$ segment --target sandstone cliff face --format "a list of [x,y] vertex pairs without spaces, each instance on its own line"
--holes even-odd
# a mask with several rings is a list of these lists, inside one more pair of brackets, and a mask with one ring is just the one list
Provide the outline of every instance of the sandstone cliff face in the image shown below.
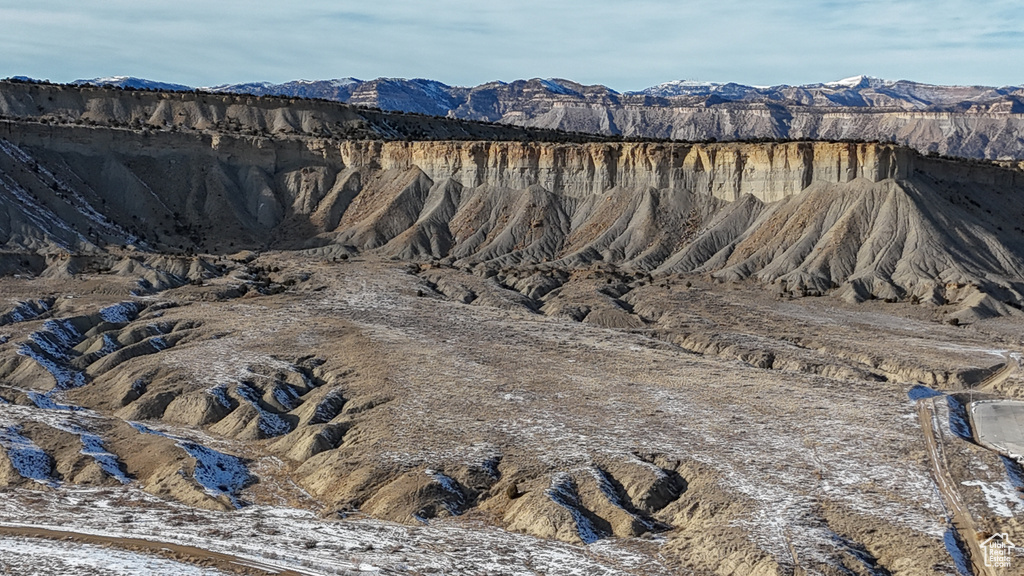
[[792,294],[836,293],[852,301],[866,298],[909,299],[935,303],[991,297],[982,308],[1011,314],[1024,300],[1023,174],[1019,169],[925,157],[897,145],[808,142],[780,143],[581,143],[340,140],[287,134],[272,138],[212,130],[158,131],[10,122],[0,125],[0,204],[8,216],[0,230],[7,251],[100,250],[108,244],[135,244],[155,250],[232,252],[241,248],[310,250],[328,257],[368,250],[403,259],[448,259],[471,265],[582,267],[599,261],[641,271],[708,274],[723,280],[756,279]]
[[575,198],[600,195],[615,187],[639,190],[650,188],[682,189],[732,202],[747,193],[764,202],[772,202],[797,194],[814,182],[846,183],[861,177],[874,182],[888,178],[905,178],[913,168],[915,153],[892,145],[821,143],[746,144],[739,143],[698,145],[645,143],[560,145],[480,142],[476,143],[431,142],[406,143],[396,142],[380,143],[346,142],[340,148],[341,161],[348,166],[378,165],[385,170],[407,170],[417,166],[433,180],[451,179],[466,187],[526,188],[535,185]]

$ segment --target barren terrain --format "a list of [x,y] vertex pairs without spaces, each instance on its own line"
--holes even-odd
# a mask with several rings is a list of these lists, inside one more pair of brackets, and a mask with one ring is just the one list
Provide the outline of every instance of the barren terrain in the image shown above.
[[[560,313],[573,303],[595,307],[615,276],[597,271],[579,275],[541,305],[472,271],[353,258],[341,262],[271,253],[249,263],[215,262],[234,272],[142,299],[129,296],[130,283],[85,274],[72,281],[6,279],[4,290],[23,299],[58,297],[43,317],[8,325],[9,382],[0,411],[8,428],[46,453],[35,480],[16,481],[20,471],[7,468],[12,485],[63,491],[74,485],[132,486],[191,505],[222,511],[254,504],[295,506],[326,517],[365,516],[412,524],[477,522],[578,544],[656,533],[666,569],[742,574],[787,572],[795,565],[828,574],[847,564],[868,573],[880,566],[894,573],[954,572],[945,542],[945,509],[936,492],[911,390],[916,380],[955,390],[978,383],[986,370],[1005,361],[1000,353],[1020,348],[1019,332],[946,326],[908,305],[844,305],[832,299],[779,300],[755,286],[722,287],[691,276],[623,284],[633,308],[582,322]],[[110,323],[76,347],[84,350],[137,333],[154,335],[91,360],[87,385],[49,394],[42,365],[17,353],[53,317],[84,317],[126,300],[145,307],[133,321]],[[978,519],[990,531],[1013,530],[1023,507],[1001,465],[958,470]],[[266,268],[300,279],[281,294],[224,297]],[[84,432],[99,436],[116,472],[111,475],[97,454],[83,454]],[[204,484],[209,452],[242,459],[212,458],[238,468]],[[654,306],[670,311],[655,321],[635,312]],[[466,305],[452,287],[471,287],[477,296]],[[35,524],[28,507],[6,519]],[[972,458],[990,458],[978,447],[960,446]],[[156,337],[168,344],[127,353]],[[1009,498],[989,502],[991,491]]]
[[[275,101],[255,110],[187,95],[129,97],[110,91],[84,91],[85,109],[109,125],[88,127],[27,117],[7,124],[0,143],[5,277],[0,277],[0,560],[30,574],[22,549],[42,550],[65,573],[81,562],[68,547],[37,540],[65,530],[84,547],[102,545],[214,570],[287,570],[318,575],[354,571],[550,574],[979,574],[977,539],[1022,530],[1021,465],[975,444],[965,406],[974,398],[1023,397],[1021,310],[1024,291],[1019,170],[991,165],[931,159],[892,145],[827,143],[687,145],[400,141],[313,135],[315,113],[273,138],[222,129],[227,117],[287,121],[295,110]],[[186,124],[131,125],[153,105]],[[82,103],[63,93],[66,108]]]

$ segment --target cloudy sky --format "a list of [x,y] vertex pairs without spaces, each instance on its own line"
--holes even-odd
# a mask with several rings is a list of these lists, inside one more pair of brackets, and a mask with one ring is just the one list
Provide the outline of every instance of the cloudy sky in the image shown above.
[[861,74],[944,84],[1024,85],[1024,12],[1018,2],[1007,0],[793,0],[699,0],[430,0],[293,0],[287,3],[258,0],[18,0],[0,0],[0,77],[22,75],[62,82],[109,75],[130,75],[197,86],[246,81],[339,78],[426,77],[457,85],[536,77],[556,77],[606,85],[621,91],[638,89],[670,80],[732,81],[757,85],[792,84],[828,81]]

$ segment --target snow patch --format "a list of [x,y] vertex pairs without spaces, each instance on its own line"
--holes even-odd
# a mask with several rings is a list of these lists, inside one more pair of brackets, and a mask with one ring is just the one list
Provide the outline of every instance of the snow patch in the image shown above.
[[32,166],[37,169],[39,173],[50,179],[63,196],[60,196],[80,214],[89,220],[100,229],[113,236],[119,236],[124,239],[126,243],[133,244],[138,242],[138,238],[114,223],[94,208],[91,204],[79,191],[83,185],[88,190],[88,185],[83,182],[79,181],[78,185],[69,185],[40,163]]
[[43,325],[44,330],[31,334],[30,338],[46,351],[57,357],[67,358],[68,354],[67,350],[78,344],[83,336],[69,319],[61,320],[48,320]]
[[102,334],[103,346],[95,353],[99,356],[105,356],[121,348],[120,343],[111,335],[108,333]]
[[1006,456],[1001,455],[1000,458],[1003,464],[1010,482],[1018,491],[1024,492],[1024,468],[1021,464]]
[[237,386],[236,390],[237,394],[252,405],[258,411],[258,427],[267,437],[271,437],[283,435],[291,431],[291,425],[283,418],[278,414],[266,410],[262,405],[260,392],[253,385],[243,382]]
[[[72,349],[86,338],[70,319],[47,320],[43,325],[43,329],[29,335],[30,340],[19,347],[17,354],[33,359],[54,377],[57,391],[86,385],[85,373],[69,366],[70,361],[79,354]],[[144,306],[133,302],[124,302],[100,309],[99,315],[104,321],[116,324],[125,324],[135,319]],[[107,355],[119,349],[121,345],[109,334],[103,334],[103,346],[95,353],[100,357]],[[154,347],[159,351],[167,346],[163,342],[153,342]]]
[[138,303],[130,301],[115,304],[101,309],[99,312],[100,317],[106,322],[114,324],[122,324],[130,322],[137,318],[144,306]]
[[935,397],[944,395],[943,393],[923,385],[914,385],[908,392],[908,398],[913,401]]
[[31,320],[49,311],[50,307],[50,303],[42,299],[34,301],[18,302],[16,306],[9,312],[0,317],[0,325],[10,324],[23,322]]
[[827,82],[822,85],[826,86],[848,88],[854,88],[884,86],[887,82],[881,79],[865,75],[860,75],[842,79],[837,81]]
[[127,484],[131,481],[123,472],[121,463],[116,455],[106,450],[102,439],[97,435],[91,433],[76,425],[55,426],[56,428],[78,435],[83,446],[81,453],[92,458],[106,474],[116,479],[122,484]]
[[59,363],[45,353],[41,353],[27,343],[18,348],[17,354],[28,357],[34,360],[54,377],[57,389],[63,389],[74,388],[84,386],[86,382],[84,374]]
[[[0,499],[0,514],[6,525],[31,525],[108,536],[141,538],[198,547],[285,570],[314,574],[348,573],[376,566],[388,574],[544,574],[550,576],[626,576],[632,574],[659,576],[675,573],[662,565],[656,555],[639,551],[631,543],[609,538],[585,547],[508,532],[492,526],[467,524],[461,521],[435,520],[426,526],[413,527],[369,519],[323,520],[308,511],[282,507],[252,506],[228,513],[203,510],[160,499],[130,486],[111,490],[68,487],[29,507],[24,499],[39,500],[31,491],[17,490]],[[122,523],[126,511],[134,518],[131,524]],[[81,570],[39,572],[79,574]],[[171,567],[156,574],[179,574]],[[317,543],[313,549],[303,545],[312,539]],[[31,565],[43,565],[43,557],[33,561]]]
[[[75,238],[77,242],[86,245],[91,245],[90,241],[84,236],[71,228],[52,210],[36,201],[32,194],[27,191],[7,174],[0,174],[0,185],[12,195],[21,205],[21,212],[36,226],[45,233],[53,242],[70,251],[74,251],[72,246],[65,240],[56,234],[58,230],[62,231],[64,236]],[[37,165],[32,159],[15,145],[6,140],[0,139],[0,151],[6,154],[13,159],[24,164]]]
[[546,89],[553,93],[564,95],[576,95],[577,92],[561,84],[553,79],[541,79],[540,82]]
[[454,516],[461,514],[461,511],[464,506],[465,502],[464,496],[457,483],[454,479],[432,469],[428,469],[423,472],[428,476],[436,483],[440,485],[444,490],[453,496],[453,502],[445,501],[443,504],[447,511]]
[[0,539],[0,566],[17,566],[19,575],[28,576],[39,576],[101,574],[105,576],[193,576],[224,576],[224,572],[157,557],[147,554],[126,551],[108,547],[71,542],[5,537]]
[[[607,474],[601,468],[593,467],[588,470],[596,481],[601,491],[609,502],[627,513],[643,526],[649,530],[653,528],[652,524],[648,521],[629,510],[612,484]],[[660,472],[664,475],[664,471]]]
[[223,453],[187,439],[156,430],[136,422],[128,423],[140,433],[162,436],[174,440],[178,446],[196,460],[193,477],[211,497],[226,496],[236,508],[241,508],[244,504],[236,495],[243,489],[257,480],[249,471],[244,460],[238,457]]
[[949,428],[952,433],[961,438],[973,442],[973,438],[965,407],[961,403],[951,396],[947,396],[947,402],[949,410]]
[[997,483],[991,483],[978,480],[963,481],[961,484],[965,486],[971,486],[980,488],[985,499],[989,509],[997,515],[1006,518],[1011,518],[1015,516],[1014,510],[1023,512],[1019,498],[1009,481]]
[[53,400],[52,396],[53,390],[42,394],[35,391],[28,391],[26,394],[28,397],[38,408],[46,410],[73,411],[80,411],[84,409],[80,407],[72,405],[61,404]]
[[54,488],[59,485],[51,476],[52,466],[52,460],[44,451],[27,438],[20,434],[21,426],[9,426],[0,429],[0,445],[5,451],[15,470],[23,477]]
[[340,391],[331,391],[323,398],[317,406],[311,419],[310,424],[326,423],[336,417],[343,407],[346,401]]
[[970,564],[961,548],[962,544],[954,527],[950,526],[946,531],[943,538],[944,545],[954,562],[959,576],[971,576],[972,572],[970,568]]
[[169,345],[162,337],[156,336],[158,337],[153,337],[148,340],[149,344],[158,352],[167,349]]
[[190,442],[180,442],[178,445],[197,461],[193,476],[207,491],[215,494],[227,496],[237,509],[243,505],[237,498],[237,493],[255,480],[241,458],[225,454],[199,444]]
[[224,407],[228,409],[232,409],[232,403],[227,394],[227,387],[223,385],[217,385],[206,390],[206,392],[212,396]]
[[110,76],[88,79],[83,79],[75,80],[72,84],[81,85],[89,85],[111,87],[141,89],[148,89],[164,91],[193,91],[192,87],[185,85],[155,81],[129,76]]
[[285,410],[290,411],[299,405],[299,394],[289,385],[285,384],[274,387],[272,394],[274,398]]
[[547,496],[554,502],[568,511],[576,524],[577,532],[581,540],[587,545],[602,539],[602,535],[587,516],[581,510],[581,503],[578,497],[575,484],[569,473],[561,472],[553,475],[551,486],[546,492]]

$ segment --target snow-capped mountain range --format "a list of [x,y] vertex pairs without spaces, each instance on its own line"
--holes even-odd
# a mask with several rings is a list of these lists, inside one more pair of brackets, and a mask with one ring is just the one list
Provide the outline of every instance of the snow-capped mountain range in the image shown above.
[[[591,99],[595,97],[624,100],[646,97],[669,99],[713,99],[712,105],[728,102],[765,103],[811,106],[891,107],[924,110],[946,107],[962,107],[1002,100],[1022,94],[1022,86],[941,86],[902,80],[893,81],[862,75],[836,81],[803,85],[752,86],[735,83],[700,82],[687,80],[670,81],[641,90],[621,93],[601,85],[583,85],[564,79],[537,79],[487,83],[470,87],[453,86],[427,79],[380,78],[373,80],[362,80],[351,77],[327,80],[297,80],[284,83],[256,82],[199,87],[203,91],[318,98],[371,105],[385,109],[418,112],[455,111],[475,95],[490,92],[530,93],[534,97],[546,96]],[[125,88],[182,91],[195,87],[124,76],[76,80],[75,84],[111,85]],[[647,105],[658,105],[658,102],[647,101]]]
[[[279,84],[258,82],[201,87],[203,91],[325,99],[387,110],[591,133],[687,140],[722,139],[783,138],[894,140],[926,151],[987,158],[1024,157],[1024,111],[1024,86],[940,86],[904,80],[887,80],[862,75],[835,81],[795,86],[762,86],[682,80],[668,82],[637,91],[620,92],[602,85],[585,85],[557,78],[491,82],[471,87],[452,86],[433,80],[403,78],[299,80]],[[193,90],[187,86],[121,76],[75,81],[79,84],[109,85],[133,89]]]

